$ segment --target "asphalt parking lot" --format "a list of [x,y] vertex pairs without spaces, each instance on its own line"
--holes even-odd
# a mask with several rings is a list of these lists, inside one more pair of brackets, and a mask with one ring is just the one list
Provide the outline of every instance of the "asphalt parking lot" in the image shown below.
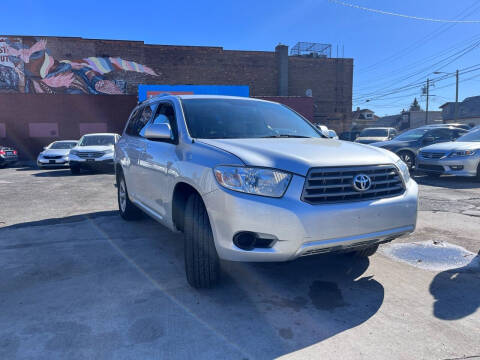
[[[452,359],[480,357],[480,263],[478,254],[480,247],[480,184],[467,179],[443,178],[433,180],[420,176],[415,179],[422,185],[418,225],[415,233],[382,247],[381,251],[369,259],[358,259],[345,255],[323,255],[307,257],[293,262],[264,264],[224,263],[225,274],[219,287],[209,290],[194,290],[187,284],[184,273],[182,235],[172,233],[148,218],[135,222],[125,222],[118,216],[113,174],[87,174],[72,176],[68,170],[43,170],[19,167],[0,169],[0,359],[268,359],[282,356],[292,359]],[[409,263],[391,256],[393,245],[432,242],[432,248],[450,244],[461,246],[464,262],[452,270],[448,261],[435,270],[427,268],[421,254]]]

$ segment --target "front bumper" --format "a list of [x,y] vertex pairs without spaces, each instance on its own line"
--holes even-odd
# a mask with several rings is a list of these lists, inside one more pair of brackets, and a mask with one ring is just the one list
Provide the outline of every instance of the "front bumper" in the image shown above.
[[[403,234],[414,231],[417,219],[418,185],[411,179],[404,194],[395,197],[357,202],[319,205],[310,205],[300,200],[305,178],[294,175],[286,194],[281,198],[269,198],[234,192],[221,188],[205,195],[204,199],[210,220],[218,254],[222,259],[236,261],[285,261],[320,252],[339,251],[356,247],[362,247],[381,242],[389,241]],[[256,248],[252,250],[242,250],[233,244],[233,235],[243,231],[247,231],[270,235],[275,240],[271,248]]]
[[70,154],[69,159],[70,167],[75,166],[83,168],[92,169],[100,169],[109,168],[109,169],[114,167],[113,157],[114,153],[109,153],[97,158],[82,158],[78,156]]
[[43,157],[38,157],[37,160],[37,165],[40,167],[49,167],[68,166],[69,164],[69,160],[67,156],[67,158],[63,157],[59,159],[47,159]]
[[419,156],[417,158],[417,170],[423,172],[427,173],[444,174],[462,176],[471,177],[477,175],[477,171],[480,161],[480,156],[475,154],[476,155],[471,156],[434,159],[426,159]]

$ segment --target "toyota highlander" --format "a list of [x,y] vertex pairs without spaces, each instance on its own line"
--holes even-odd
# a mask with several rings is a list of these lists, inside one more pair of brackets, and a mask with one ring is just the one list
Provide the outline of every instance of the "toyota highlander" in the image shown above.
[[194,287],[210,287],[220,279],[220,259],[234,261],[287,261],[303,256],[329,252],[350,252],[360,256],[371,256],[379,245],[414,231],[416,225],[418,186],[410,177],[407,165],[390,151],[365,145],[325,138],[304,118],[284,105],[262,100],[221,96],[181,95],[165,95],[146,100],[135,108],[129,118],[121,138],[115,147],[115,161],[120,216],[127,220],[137,219],[143,211],[172,230],[184,232],[184,252],[187,281]]

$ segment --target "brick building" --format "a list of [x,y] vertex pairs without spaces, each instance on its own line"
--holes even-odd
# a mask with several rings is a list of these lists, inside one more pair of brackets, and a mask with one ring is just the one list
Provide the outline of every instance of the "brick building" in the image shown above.
[[[29,132],[29,122],[58,122],[58,132],[52,131],[52,139],[42,138],[37,140],[44,144],[56,137],[65,137],[66,128],[71,138],[81,136],[75,115],[69,118],[59,118],[53,106],[59,106],[82,113],[82,122],[107,123],[107,129],[117,131],[122,128],[128,114],[127,109],[136,102],[138,86],[142,84],[177,85],[247,85],[251,97],[274,97],[275,101],[285,102],[294,108],[297,102],[304,108],[307,100],[313,103],[312,110],[302,111],[313,122],[321,123],[340,131],[350,128],[352,95],[353,59],[306,56],[289,56],[287,46],[279,45],[272,51],[252,51],[226,50],[220,47],[153,45],[137,41],[125,41],[54,37],[0,36],[0,126],[3,130],[0,134],[0,143],[11,143],[15,140],[35,138]],[[16,111],[20,103],[28,107],[28,103],[35,103],[35,112],[25,118],[24,111]],[[125,103],[116,110],[107,109],[116,102]],[[30,102],[31,96],[39,96],[43,100]],[[106,101],[102,95],[114,96]],[[86,97],[82,101],[74,96]],[[85,108],[78,109],[80,102]]]

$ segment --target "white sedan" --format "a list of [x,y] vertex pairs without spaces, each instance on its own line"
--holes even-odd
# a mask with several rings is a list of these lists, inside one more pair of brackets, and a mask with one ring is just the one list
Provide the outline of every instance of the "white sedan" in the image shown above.
[[53,142],[43,149],[40,153],[37,158],[37,166],[40,168],[52,167],[65,166],[69,166],[69,154],[70,150],[77,145],[77,140],[65,140],[63,141],[57,141]]

